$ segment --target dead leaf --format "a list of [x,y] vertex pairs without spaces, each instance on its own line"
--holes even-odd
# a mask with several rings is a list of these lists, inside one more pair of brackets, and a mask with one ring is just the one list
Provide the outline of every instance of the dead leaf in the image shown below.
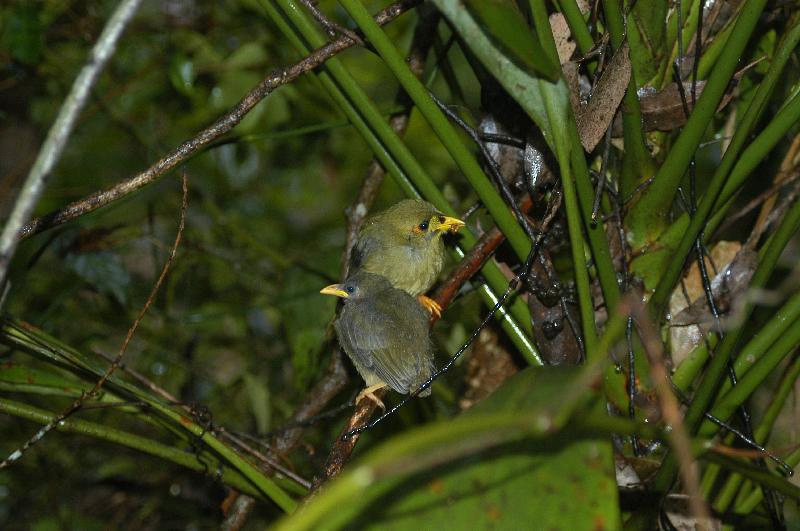
[[576,119],[583,147],[587,152],[591,152],[604,136],[607,129],[611,124],[627,88],[631,74],[631,67],[628,45],[626,41],[621,48],[615,52],[592,91],[592,95],[588,103],[575,109]]
[[549,16],[549,20],[556,46],[560,64],[563,65],[569,61],[576,47],[576,43],[571,38],[571,32],[565,17],[560,13],[555,13]]
[[502,346],[496,333],[489,328],[484,328],[480,333],[473,346],[472,352],[467,363],[467,373],[465,377],[465,381],[467,388],[459,402],[459,406],[461,410],[469,409],[473,405],[491,394],[507,379],[515,374],[519,370],[515,364],[509,352]]
[[[670,337],[673,363],[677,366],[703,339],[714,323],[708,307],[698,266],[695,260],[683,281],[684,292],[681,286],[677,286],[670,299]],[[711,288],[718,308],[721,314],[729,312],[733,306],[733,302],[748,286],[757,262],[757,255],[749,249],[743,249],[741,243],[734,241],[720,241],[711,252],[711,260],[706,258],[706,269],[712,277]],[[716,275],[712,263],[718,268]]]

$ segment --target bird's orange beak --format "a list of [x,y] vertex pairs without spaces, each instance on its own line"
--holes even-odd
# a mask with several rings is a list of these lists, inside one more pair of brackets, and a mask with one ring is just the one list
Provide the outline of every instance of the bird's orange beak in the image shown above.
[[450,217],[445,217],[443,216],[439,218],[439,225],[437,229],[442,232],[446,232],[457,233],[461,227],[465,226],[465,222],[459,219]]
[[334,284],[325,287],[319,292],[322,294],[331,295],[343,298],[348,298],[349,294],[344,290],[342,284]]

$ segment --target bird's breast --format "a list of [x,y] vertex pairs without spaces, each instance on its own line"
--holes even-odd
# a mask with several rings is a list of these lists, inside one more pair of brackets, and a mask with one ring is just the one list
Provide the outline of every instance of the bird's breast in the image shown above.
[[443,266],[444,260],[444,248],[440,240],[424,246],[398,245],[387,249],[382,253],[371,256],[365,261],[363,268],[370,272],[384,276],[395,287],[415,296],[425,293],[432,286]]

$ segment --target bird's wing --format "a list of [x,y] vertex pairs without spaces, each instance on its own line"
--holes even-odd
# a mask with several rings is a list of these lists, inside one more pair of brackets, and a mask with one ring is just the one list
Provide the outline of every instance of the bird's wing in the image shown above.
[[408,304],[395,300],[387,301],[378,299],[369,303],[371,307],[367,311],[351,312],[344,312],[337,323],[343,347],[354,358],[354,362],[375,373],[379,378],[396,391],[404,394],[421,380],[427,379],[432,367],[432,360],[430,340],[427,331],[427,317],[412,299],[408,299]]
[[349,267],[350,271],[352,272],[362,267],[368,256],[377,249],[380,248],[380,242],[372,233],[371,226],[365,226],[360,233],[357,241],[353,248],[351,255]]

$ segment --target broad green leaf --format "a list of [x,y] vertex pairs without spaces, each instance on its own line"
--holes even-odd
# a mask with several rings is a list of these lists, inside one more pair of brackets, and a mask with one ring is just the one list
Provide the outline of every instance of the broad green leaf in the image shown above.
[[[509,379],[491,396],[467,412],[452,420],[423,427],[395,437],[350,466],[351,472],[337,479],[318,497],[301,511],[283,522],[285,529],[337,529],[341,528],[396,529],[442,528],[447,529],[518,529],[535,527],[546,529],[618,529],[621,525],[610,442],[603,437],[571,432],[568,428],[572,414],[605,415],[594,408],[583,409],[584,400],[591,393],[584,384],[582,369],[529,368]],[[352,500],[346,507],[339,501],[344,499]]]

